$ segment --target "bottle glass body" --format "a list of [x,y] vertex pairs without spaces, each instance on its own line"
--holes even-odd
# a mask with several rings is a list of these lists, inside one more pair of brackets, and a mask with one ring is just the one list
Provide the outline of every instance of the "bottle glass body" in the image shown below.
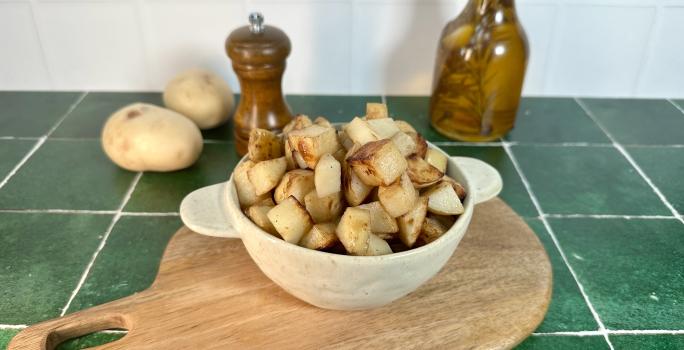
[[522,89],[528,54],[528,45],[525,33],[517,18],[513,0],[470,0],[460,15],[445,27],[440,38],[435,68],[430,107],[431,123],[436,130],[450,138],[466,141],[489,141],[501,137],[513,127]]

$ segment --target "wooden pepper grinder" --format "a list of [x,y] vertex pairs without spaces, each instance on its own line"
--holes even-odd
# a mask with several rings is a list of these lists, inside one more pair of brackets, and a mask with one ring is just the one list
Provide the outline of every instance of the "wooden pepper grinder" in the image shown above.
[[232,62],[232,66],[239,79],[241,90],[241,97],[234,116],[234,133],[237,153],[243,156],[247,151],[250,129],[257,128],[267,129],[278,132],[292,119],[292,115],[283,97],[281,85],[282,78],[286,65],[286,59],[290,52],[291,48],[290,40],[282,30],[272,26],[263,25],[263,16],[259,13],[252,13],[249,17],[250,25],[238,28],[229,35],[226,41],[226,51]]

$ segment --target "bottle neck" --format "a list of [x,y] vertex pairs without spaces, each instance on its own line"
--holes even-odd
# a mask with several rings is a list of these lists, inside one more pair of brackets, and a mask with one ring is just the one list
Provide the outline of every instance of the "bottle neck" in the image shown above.
[[514,21],[516,17],[514,0],[470,0],[466,8],[475,18],[478,21],[484,21],[493,24],[499,24],[510,21]]

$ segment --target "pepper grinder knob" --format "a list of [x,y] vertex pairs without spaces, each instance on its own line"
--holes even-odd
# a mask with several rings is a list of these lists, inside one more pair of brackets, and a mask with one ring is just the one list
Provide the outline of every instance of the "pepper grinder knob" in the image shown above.
[[250,25],[249,29],[251,33],[255,34],[259,34],[263,32],[264,28],[263,24],[264,20],[264,18],[262,14],[258,12],[251,12],[248,18]]

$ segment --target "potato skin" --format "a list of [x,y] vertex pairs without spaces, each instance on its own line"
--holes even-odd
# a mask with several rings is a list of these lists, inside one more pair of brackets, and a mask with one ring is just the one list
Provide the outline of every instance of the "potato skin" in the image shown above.
[[112,114],[104,125],[101,137],[103,150],[114,163],[123,168],[132,171],[158,171],[162,172],[179,170],[190,166],[198,159],[203,148],[202,136],[197,126],[187,118],[171,110],[144,103],[136,103],[124,107]]
[[283,154],[280,138],[276,136],[272,131],[256,128],[250,131],[248,146],[248,154],[251,161],[258,162],[281,157]]

